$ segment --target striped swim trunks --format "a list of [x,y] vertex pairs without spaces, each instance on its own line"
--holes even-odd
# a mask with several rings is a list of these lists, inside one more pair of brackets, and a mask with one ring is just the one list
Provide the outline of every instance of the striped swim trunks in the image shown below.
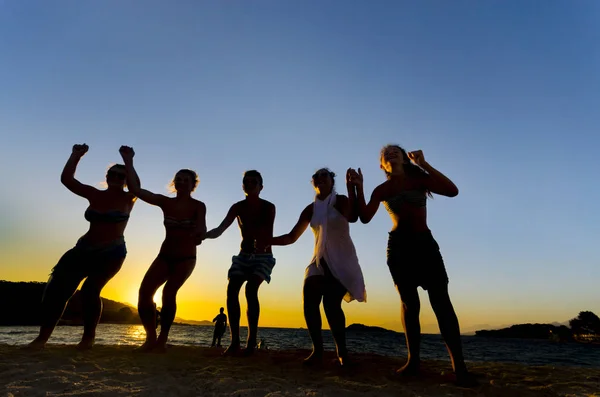
[[260,277],[269,284],[271,277],[271,273],[275,265],[276,261],[272,254],[248,254],[243,252],[232,257],[232,265],[229,270],[228,274],[228,278],[235,277],[241,277],[248,278],[253,275],[256,275]]

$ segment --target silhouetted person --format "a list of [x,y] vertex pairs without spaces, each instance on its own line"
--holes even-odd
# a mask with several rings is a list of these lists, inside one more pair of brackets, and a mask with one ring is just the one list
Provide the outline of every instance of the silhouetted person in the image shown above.
[[213,340],[211,346],[212,347],[216,346],[221,348],[221,339],[225,332],[227,324],[227,317],[224,313],[224,307],[220,307],[220,312],[211,322],[215,323],[213,335]]
[[136,199],[133,194],[125,191],[126,181],[125,166],[117,164],[109,168],[106,175],[107,189],[102,190],[80,183],[74,176],[78,163],[88,150],[88,146],[76,144],[62,172],[61,181],[70,191],[88,200],[89,206],[85,212],[85,218],[90,224],[88,232],[79,239],[75,247],[66,252],[52,270],[42,298],[42,315],[39,336],[28,346],[32,348],[43,348],[51,335],[68,302],[83,279],[86,279],[82,287],[84,331],[82,339],[78,345],[78,349],[90,349],[94,343],[96,328],[102,312],[102,302],[100,296],[102,289],[119,271],[125,259],[127,251],[123,234]]
[[237,353],[240,348],[239,326],[240,316],[239,292],[242,286],[246,282],[245,292],[247,303],[248,334],[245,354],[252,354],[257,344],[257,331],[260,312],[260,307],[258,297],[258,290],[263,281],[270,282],[272,270],[276,262],[272,254],[269,243],[272,237],[275,214],[275,206],[271,203],[258,197],[263,187],[262,175],[256,170],[245,171],[243,179],[243,189],[246,195],[245,199],[232,205],[225,218],[219,226],[206,233],[206,238],[211,239],[217,238],[237,219],[242,237],[241,249],[239,255],[233,256],[231,268],[228,273],[229,282],[227,289],[227,308],[229,315],[231,338],[231,343],[224,353],[228,355]]
[[268,346],[265,341],[262,337],[258,344],[258,349],[261,350],[269,350]]
[[[341,365],[348,365],[345,329],[345,316],[341,306],[342,300],[349,302],[355,299],[361,302],[366,301],[366,294],[363,276],[349,230],[349,222],[356,222],[358,217],[357,210],[346,196],[337,194],[335,190],[335,174],[326,168],[317,171],[312,177],[313,185],[316,193],[315,200],[303,210],[298,221],[289,234],[273,238],[272,245],[287,245],[295,243],[310,224],[315,236],[315,245],[313,258],[306,269],[303,291],[304,313],[307,326],[313,345],[313,352],[304,362],[308,365],[322,362],[323,355],[322,323],[320,311],[321,300],[335,341],[338,358]],[[349,194],[354,195],[354,186],[348,185]]]
[[[164,223],[166,234],[158,255],[149,268],[144,277],[139,290],[138,311],[146,332],[146,340],[139,349],[143,351],[155,350],[160,352],[165,350],[169,332],[176,313],[176,300],[177,292],[189,277],[194,269],[196,262],[196,247],[206,230],[205,218],[206,214],[206,208],[204,203],[191,197],[198,183],[197,174],[191,170],[184,169],[177,172],[172,182],[176,195],[175,199],[160,194],[156,194],[141,188],[141,184],[133,165],[134,152],[132,148],[123,145],[120,149],[128,174],[128,181],[131,191],[143,201],[161,208],[164,215]],[[158,288],[164,284],[160,317],[161,324],[160,333],[157,338],[156,325],[156,312],[153,298]]]
[[458,383],[466,385],[472,381],[464,361],[458,320],[448,293],[448,278],[439,247],[427,225],[426,208],[427,196],[434,193],[453,198],[459,193],[455,184],[425,161],[422,151],[408,152],[396,145],[388,145],[383,148],[380,154],[380,166],[387,176],[387,180],[375,188],[367,205],[365,201],[363,189],[363,178],[361,170],[349,170],[351,183],[356,184],[360,218],[363,223],[368,223],[373,217],[382,201],[393,222],[393,227],[389,235],[387,253],[387,263],[402,302],[402,318],[408,350],[408,360],[405,366],[397,371],[401,374],[418,374],[420,362],[420,324],[419,320],[420,300],[417,290],[419,286],[426,290],[450,355]]

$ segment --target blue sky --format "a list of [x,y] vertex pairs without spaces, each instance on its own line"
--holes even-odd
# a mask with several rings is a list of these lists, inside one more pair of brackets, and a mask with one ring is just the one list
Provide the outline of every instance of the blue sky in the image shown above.
[[[124,143],[136,149],[136,165],[145,188],[162,193],[179,168],[197,169],[202,182],[194,196],[206,203],[208,227],[216,227],[232,203],[242,198],[241,177],[244,169],[260,169],[265,181],[263,197],[277,205],[275,233],[287,233],[313,196],[309,175],[324,165],[342,175],[349,166],[363,168],[367,194],[385,178],[378,165],[378,152],[385,143],[398,143],[410,150],[422,149],[428,162],[454,180],[461,192],[455,199],[437,197],[429,203],[429,224],[440,245],[451,280],[450,291],[464,328],[520,322],[565,321],[584,309],[600,312],[598,234],[598,188],[600,103],[600,3],[593,1],[453,1],[301,1],[211,1],[53,2],[0,1],[0,154],[2,159],[0,197],[0,279],[44,281],[55,261],[87,230],[83,214],[87,202],[67,192],[58,178],[74,142],[91,145],[76,174],[82,182],[99,185],[109,164],[119,161],[118,147]],[[385,264],[386,237],[392,223],[382,207],[371,224],[351,226],[366,280],[369,303],[344,305],[348,318],[399,329],[399,301]],[[182,317],[206,319],[224,300],[227,267],[239,244],[239,232],[233,227],[220,238],[199,247],[197,269],[182,291]],[[300,302],[303,272],[312,253],[313,239],[309,230],[294,246],[275,249],[277,264],[271,284],[262,289],[266,325],[303,325]],[[135,291],[164,236],[159,209],[138,202],[126,232],[129,255],[122,272],[106,287],[107,296],[135,302]],[[423,304],[425,330],[438,331],[430,309]]]

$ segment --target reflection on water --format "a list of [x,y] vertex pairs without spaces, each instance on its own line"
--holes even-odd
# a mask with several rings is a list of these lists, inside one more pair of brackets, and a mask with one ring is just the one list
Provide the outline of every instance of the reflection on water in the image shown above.
[[[142,343],[145,339],[146,334],[143,326],[141,325],[128,325],[125,332],[126,332],[127,338],[128,339],[132,339],[138,341],[142,341]],[[124,344],[122,343],[117,343],[120,344]]]
[[[543,340],[503,339],[463,336],[465,356],[471,361],[515,362],[532,365],[568,365],[600,367],[600,346],[587,346],[575,343],[558,344]],[[403,334],[389,332],[379,333],[348,331],[347,336],[348,347],[353,353],[365,352],[391,356],[406,357],[406,346]],[[271,350],[310,349],[311,343],[307,329],[259,328],[259,340],[264,340],[264,344]],[[102,324],[98,326],[96,343],[102,345],[125,345],[138,346],[142,344],[145,338],[145,331],[141,325],[125,325]],[[171,330],[168,344],[177,345],[210,346],[212,340],[213,326],[174,325]],[[25,345],[37,336],[38,328],[31,326],[23,327],[0,327],[0,344]],[[422,358],[427,359],[437,359],[448,360],[448,355],[440,335],[422,335]],[[83,326],[58,326],[49,341],[50,344],[78,344],[83,332]],[[325,350],[335,350],[330,331],[324,331]],[[223,345],[227,347],[230,336],[228,329],[223,338]],[[241,327],[240,338],[245,340],[247,333],[247,327]]]

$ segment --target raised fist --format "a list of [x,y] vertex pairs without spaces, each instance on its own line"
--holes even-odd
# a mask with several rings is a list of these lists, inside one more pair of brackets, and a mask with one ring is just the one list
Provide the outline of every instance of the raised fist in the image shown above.
[[423,167],[426,163],[423,152],[420,150],[416,150],[418,151],[412,151],[408,153],[407,154],[410,160],[414,162],[416,164],[421,167]]
[[119,150],[119,152],[124,160],[130,160],[134,157],[135,153],[132,147],[126,146],[121,146]]
[[89,150],[89,146],[86,144],[75,144],[72,149],[72,154],[77,156],[80,157],[84,156],[87,151]]

